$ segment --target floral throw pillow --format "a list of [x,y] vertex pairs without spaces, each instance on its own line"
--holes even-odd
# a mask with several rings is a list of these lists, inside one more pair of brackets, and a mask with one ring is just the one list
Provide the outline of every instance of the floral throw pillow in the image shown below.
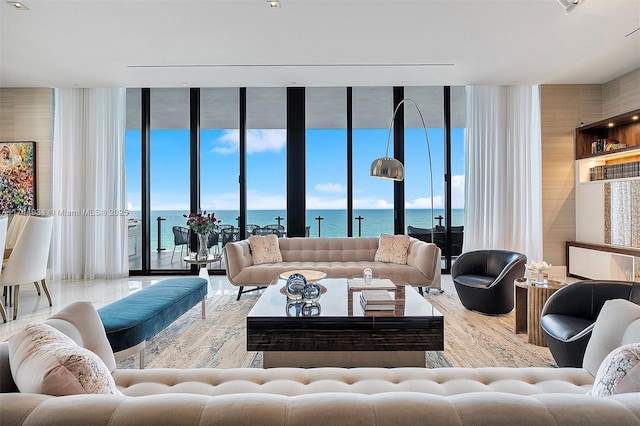
[[603,361],[599,368],[595,378],[594,384],[589,394],[596,396],[610,396],[623,393],[640,392],[640,343],[632,343],[613,350]]
[[112,375],[102,359],[96,354],[78,345],[69,337],[50,325],[43,323],[33,323],[26,326],[24,330],[12,336],[9,340],[9,362],[14,381],[21,393],[35,393],[59,396],[78,394],[104,394],[123,395],[117,388]]
[[251,249],[253,265],[254,264],[278,263],[283,261],[279,247],[278,237],[274,234],[263,236],[257,236],[253,235],[249,237],[249,242]]
[[374,261],[401,264],[407,264],[408,250],[410,242],[410,237],[407,235],[398,235],[380,234],[378,248],[375,254]]

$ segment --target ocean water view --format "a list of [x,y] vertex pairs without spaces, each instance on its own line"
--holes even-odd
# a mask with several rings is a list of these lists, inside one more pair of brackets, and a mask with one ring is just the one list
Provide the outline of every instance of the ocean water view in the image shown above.
[[[325,209],[321,210],[307,210],[306,223],[310,228],[310,237],[347,237],[347,211],[338,209]],[[393,209],[356,209],[354,213],[353,236],[378,236],[382,233],[393,233]],[[160,247],[166,249],[172,249],[174,245],[172,226],[186,226],[186,219],[183,215],[189,213],[185,211],[165,210],[151,210],[151,248],[156,250],[158,243],[158,217],[163,218],[160,222]],[[247,215],[247,224],[255,224],[261,226],[278,223],[277,217],[283,218],[280,222],[286,229],[286,210],[248,210]],[[406,209],[405,225],[426,228],[431,228],[430,209]],[[229,224],[237,227],[237,218],[240,213],[236,210],[215,211],[216,218],[222,220],[221,224]],[[452,209],[452,221],[451,226],[462,226],[464,219],[464,209]],[[434,209],[434,217],[444,216],[444,209]],[[140,218],[142,214],[138,211],[132,211],[130,217]],[[362,217],[360,235],[357,217]],[[322,218],[318,230],[318,217]],[[439,225],[438,219],[434,219],[434,224]],[[443,218],[442,225],[446,224]]]

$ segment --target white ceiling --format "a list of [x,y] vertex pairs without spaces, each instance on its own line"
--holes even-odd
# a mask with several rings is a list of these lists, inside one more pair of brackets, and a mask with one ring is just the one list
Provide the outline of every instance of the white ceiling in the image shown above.
[[556,0],[326,0],[281,0],[281,9],[269,9],[265,0],[184,0],[162,1],[140,0],[23,0],[29,10],[19,11],[2,1],[0,7],[0,87],[169,87],[352,86],[592,83],[601,84],[640,67],[640,0],[586,0],[567,15]]

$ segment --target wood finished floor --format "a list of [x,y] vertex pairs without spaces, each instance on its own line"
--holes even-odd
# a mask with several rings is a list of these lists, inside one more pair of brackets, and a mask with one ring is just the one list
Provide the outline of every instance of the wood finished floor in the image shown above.
[[[434,291],[426,295],[427,300],[445,315],[445,350],[443,354],[453,367],[484,367],[488,366],[519,367],[535,366],[540,367],[556,366],[548,349],[527,343],[525,334],[514,334],[514,313],[498,316],[488,316],[466,310],[460,303],[449,275],[443,275],[442,286],[445,292],[441,294]],[[92,301],[98,308],[167,277],[132,277],[114,280],[90,280],[49,281],[48,285],[52,295],[53,307],[49,307],[44,296],[37,296],[34,286],[22,286],[20,294],[20,309],[18,319],[4,324],[0,324],[0,340],[4,340],[30,322],[43,320],[73,301],[80,300]],[[229,283],[225,276],[210,276],[209,298],[222,294],[235,294],[237,288]]]
[[526,334],[514,334],[515,315],[513,311],[506,315],[490,316],[467,310],[461,304],[449,275],[443,275],[442,280],[442,287],[445,292],[441,294],[433,291],[426,296],[427,300],[445,316],[445,348],[444,355],[451,365],[455,367],[486,367],[491,366],[514,367],[541,367],[556,366],[548,348],[527,343]]

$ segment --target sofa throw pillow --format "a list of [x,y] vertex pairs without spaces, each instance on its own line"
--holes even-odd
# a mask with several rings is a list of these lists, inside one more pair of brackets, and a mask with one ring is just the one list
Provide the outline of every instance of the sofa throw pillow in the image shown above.
[[43,323],[33,323],[26,326],[24,330],[13,335],[9,340],[9,362],[14,381],[21,393],[35,393],[59,396],[78,394],[106,394],[121,395],[108,368],[99,356],[87,349],[77,345],[72,339],[50,325]]
[[614,350],[605,358],[600,367],[595,378],[594,384],[589,393],[595,396],[610,396],[623,393],[640,392],[640,343],[634,343],[622,346]]
[[598,316],[594,325],[591,337],[587,345],[583,361],[583,366],[591,375],[595,377],[604,359],[615,349],[626,344],[635,343],[640,341],[640,306],[628,300],[622,299],[612,299],[605,302]]
[[391,235],[382,233],[384,234],[380,234],[378,247],[375,254],[374,261],[381,262],[386,262],[400,264],[407,264],[408,250],[410,242],[410,237],[407,235]]
[[257,236],[253,235],[249,237],[249,243],[251,248],[253,264],[262,264],[282,262],[283,261],[279,247],[278,238],[274,233],[270,235],[262,236]]

